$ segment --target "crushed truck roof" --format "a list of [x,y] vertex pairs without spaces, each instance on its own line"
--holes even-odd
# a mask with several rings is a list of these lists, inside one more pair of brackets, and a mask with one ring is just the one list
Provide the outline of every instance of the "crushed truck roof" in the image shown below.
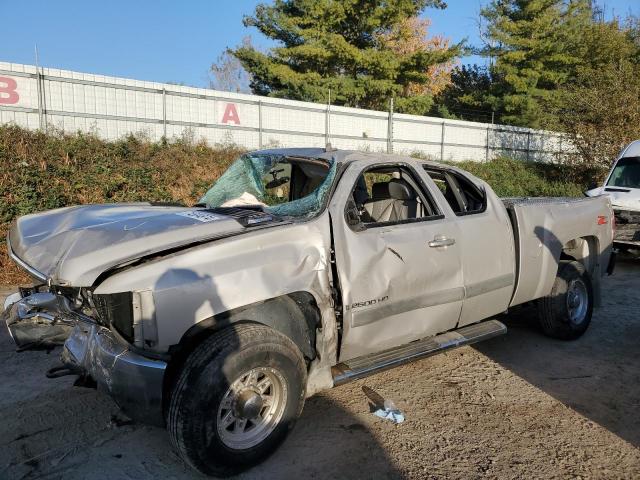
[[250,152],[253,154],[278,155],[285,156],[296,156],[323,159],[329,161],[334,161],[344,165],[358,160],[369,159],[374,160],[378,163],[393,163],[411,161],[417,161],[434,166],[443,165],[439,162],[413,157],[406,155],[392,153],[374,152],[366,152],[355,150],[329,149],[321,148],[275,148],[273,149],[265,149]]

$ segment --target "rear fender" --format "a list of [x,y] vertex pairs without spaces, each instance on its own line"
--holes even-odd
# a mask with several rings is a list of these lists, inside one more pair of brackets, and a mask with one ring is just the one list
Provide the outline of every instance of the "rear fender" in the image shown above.
[[573,259],[581,263],[590,277],[594,292],[594,306],[599,307],[601,303],[601,283],[602,269],[607,267],[607,265],[602,266],[600,263],[600,246],[598,238],[594,236],[585,237],[574,239],[564,244],[559,260],[565,258]]

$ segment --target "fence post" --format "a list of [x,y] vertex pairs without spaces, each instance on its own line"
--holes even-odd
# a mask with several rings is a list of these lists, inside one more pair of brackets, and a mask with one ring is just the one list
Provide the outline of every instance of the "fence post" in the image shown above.
[[528,162],[530,159],[530,152],[531,136],[531,132],[529,129],[527,132],[527,147],[526,158]]
[[162,88],[162,96],[163,118],[163,138],[166,142],[167,135],[167,131],[166,100],[166,88]]
[[48,131],[48,120],[47,97],[47,93],[45,87],[45,77],[43,73],[41,76],[42,90],[43,120],[45,133],[49,132]]
[[40,130],[44,130],[43,114],[42,95],[42,89],[40,72],[38,67],[36,67],[36,76],[37,88],[38,106],[39,126]]
[[441,135],[440,162],[444,161],[445,138],[445,121],[444,119],[442,123]]
[[43,115],[44,111],[43,98],[43,85],[41,81],[41,77],[39,65],[39,57],[37,45],[34,45],[36,73],[36,82],[38,101],[38,105],[39,127],[40,130],[46,131],[46,123]]
[[490,147],[490,127],[491,126],[487,125],[486,136],[486,142],[485,161],[487,162],[489,161]]
[[562,134],[560,134],[559,139],[559,147],[558,154],[556,160],[559,162],[563,160],[562,142],[564,137],[564,135]]
[[325,146],[329,145],[330,143],[330,114],[331,116],[330,108],[331,104],[329,98],[329,100],[326,107],[325,114]]
[[389,106],[388,121],[387,144],[387,153],[393,153],[393,122],[394,104],[394,100],[391,96]]
[[262,101],[260,98],[258,101],[258,125],[259,139],[258,137],[259,143],[259,149],[263,149],[263,141],[262,110]]

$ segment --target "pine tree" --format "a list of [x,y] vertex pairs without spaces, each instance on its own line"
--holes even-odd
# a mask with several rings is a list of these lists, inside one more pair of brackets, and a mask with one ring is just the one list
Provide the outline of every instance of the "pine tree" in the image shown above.
[[276,0],[273,5],[259,5],[253,16],[244,18],[244,26],[255,26],[263,34],[279,44],[266,54],[248,46],[232,51],[252,77],[251,88],[256,94],[316,102],[326,102],[330,89],[332,102],[339,105],[376,109],[387,109],[389,97],[398,97],[399,110],[412,113],[426,113],[431,105],[431,93],[427,91],[415,92],[414,85],[430,85],[433,81],[433,67],[451,62],[460,52],[461,45],[450,46],[438,44],[438,48],[421,48],[403,53],[389,43],[390,36],[409,18],[418,16],[426,7],[445,8],[443,0]]
[[448,118],[485,122],[501,122],[499,107],[500,99],[491,94],[494,81],[490,69],[476,65],[462,65],[454,69],[450,76],[451,82],[435,97],[436,104],[432,114]]
[[552,120],[547,113],[547,105],[560,101],[558,89],[574,77],[577,67],[585,56],[581,40],[582,32],[591,24],[592,10],[590,0],[494,0],[487,7],[481,10],[481,15],[488,25],[486,35],[491,45],[483,53],[493,59],[492,75],[497,81],[493,86],[491,97],[500,99],[501,118],[503,122],[537,128],[548,125]]

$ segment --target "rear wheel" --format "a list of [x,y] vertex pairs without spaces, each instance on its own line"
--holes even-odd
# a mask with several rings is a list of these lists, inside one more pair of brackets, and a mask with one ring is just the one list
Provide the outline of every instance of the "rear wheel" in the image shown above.
[[590,278],[583,265],[576,261],[565,260],[560,262],[556,279],[550,294],[538,300],[538,318],[540,326],[545,334],[551,337],[567,340],[579,338],[587,329],[591,320],[593,308],[593,290]]
[[260,462],[276,449],[293,426],[303,407],[306,379],[306,368],[302,354],[291,340],[273,329],[260,325],[244,324],[227,328],[211,336],[189,355],[172,391],[169,405],[167,423],[172,442],[184,460],[200,472],[210,475],[225,476],[235,474]]

